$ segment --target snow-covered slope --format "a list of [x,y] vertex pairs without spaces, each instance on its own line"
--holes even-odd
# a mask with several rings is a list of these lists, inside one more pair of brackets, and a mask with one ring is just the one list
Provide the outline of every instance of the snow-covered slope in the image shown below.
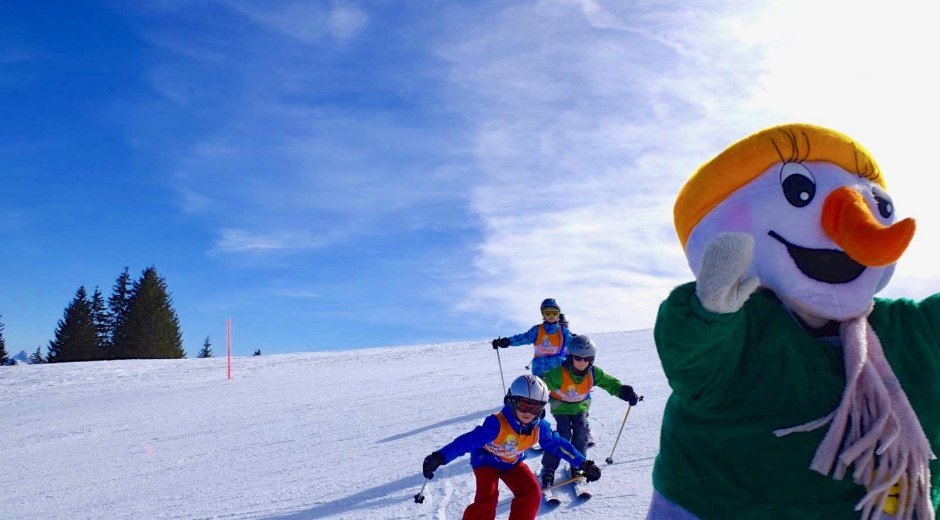
[[[0,372],[0,487],[11,500],[0,502],[0,519],[200,518],[355,519],[459,519],[474,492],[473,478],[467,456],[441,468],[427,488],[423,505],[412,500],[422,484],[421,463],[426,455],[477,424],[501,405],[503,392],[497,356],[488,343],[480,342],[235,358],[232,381],[226,381],[226,359],[126,361],[34,365]],[[625,414],[626,404],[599,389],[591,409],[592,428],[598,444],[588,454],[602,467],[603,478],[593,485],[594,498],[586,502],[571,501],[567,494],[558,508],[540,513],[542,518],[643,518],[651,493],[651,469],[658,445],[659,428],[668,388],[653,345],[651,330],[592,335],[599,348],[597,365],[635,387],[646,398],[630,414],[611,466],[605,464]],[[524,372],[532,347],[500,349],[506,383]],[[508,504],[501,505],[498,518],[508,517]],[[526,461],[537,472],[539,461]]]

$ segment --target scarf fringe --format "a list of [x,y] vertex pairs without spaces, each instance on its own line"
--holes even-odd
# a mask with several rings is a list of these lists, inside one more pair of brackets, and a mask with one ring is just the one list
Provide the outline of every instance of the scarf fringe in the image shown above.
[[840,403],[830,414],[804,424],[773,431],[779,437],[799,432],[813,431],[829,423],[829,429],[820,444],[810,465],[810,469],[841,481],[852,466],[852,480],[865,487],[868,493],[855,505],[855,510],[861,512],[861,520],[876,520],[880,518],[893,486],[898,483],[900,491],[895,519],[907,520],[936,520],[930,497],[930,478],[929,461],[936,458],[920,423],[884,354],[882,345],[867,319],[867,314],[843,322],[839,328],[843,342],[846,383]]

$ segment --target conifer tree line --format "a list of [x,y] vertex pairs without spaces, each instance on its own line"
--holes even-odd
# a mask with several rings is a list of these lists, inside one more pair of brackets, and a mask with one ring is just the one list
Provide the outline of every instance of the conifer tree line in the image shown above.
[[[4,327],[2,320],[2,313],[0,313],[0,366],[6,365],[7,363],[12,361],[7,350],[6,351],[5,339],[3,335]],[[29,357],[29,363],[43,363],[45,361],[41,353],[41,347],[37,347],[36,353],[35,353]]]
[[[98,287],[90,297],[84,286],[79,287],[58,323],[53,339],[49,344],[46,362],[61,362],[129,359],[186,358],[186,353],[183,349],[179,320],[173,307],[166,282],[158,273],[155,267],[151,266],[143,270],[139,279],[132,283],[127,266],[117,278],[107,303]],[[39,348],[32,357],[42,358]]]
[[211,341],[208,335],[205,340],[202,348],[199,352],[197,356],[199,358],[209,358],[214,357],[211,348]]
[[42,346],[37,346],[36,351],[29,356],[29,364],[36,364],[45,363],[46,361],[42,353]]
[[2,322],[2,314],[0,314],[0,365],[5,365],[8,360],[8,354],[5,345],[5,341],[3,335],[4,326]]

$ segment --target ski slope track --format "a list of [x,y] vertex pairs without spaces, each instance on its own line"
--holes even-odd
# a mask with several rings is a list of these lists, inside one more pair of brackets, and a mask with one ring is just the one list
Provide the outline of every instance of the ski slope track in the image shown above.
[[[0,486],[7,498],[0,503],[0,519],[28,519],[459,519],[475,493],[468,455],[440,468],[425,490],[426,502],[417,505],[413,498],[424,481],[420,471],[423,457],[475,426],[501,406],[503,393],[496,353],[488,341],[234,358],[232,380],[226,380],[226,359],[137,360],[0,367]],[[646,397],[630,414],[611,465],[606,464],[626,412],[626,403],[595,388],[590,418],[597,445],[588,454],[602,468],[602,478],[590,486],[594,497],[582,502],[564,493],[559,507],[542,507],[540,519],[644,519],[652,491],[651,472],[657,449],[663,409],[669,391],[649,330],[591,335],[599,349],[597,364]],[[524,371],[533,351],[530,346],[499,349],[507,384]],[[496,518],[507,519],[509,505],[503,501]],[[536,473],[541,465],[536,456],[525,461]],[[501,500],[510,496],[501,484]]]

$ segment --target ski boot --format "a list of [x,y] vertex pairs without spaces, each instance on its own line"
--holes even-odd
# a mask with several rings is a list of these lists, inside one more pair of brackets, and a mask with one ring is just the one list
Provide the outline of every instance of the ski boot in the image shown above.
[[592,495],[589,489],[588,484],[583,475],[582,471],[578,469],[570,468],[570,473],[572,477],[580,477],[580,479],[574,482],[574,491],[576,496],[581,499],[589,499]]
[[554,475],[543,471],[541,474],[540,484],[542,489],[543,500],[548,504],[553,506],[560,504],[560,499],[555,496],[551,488],[554,483]]

